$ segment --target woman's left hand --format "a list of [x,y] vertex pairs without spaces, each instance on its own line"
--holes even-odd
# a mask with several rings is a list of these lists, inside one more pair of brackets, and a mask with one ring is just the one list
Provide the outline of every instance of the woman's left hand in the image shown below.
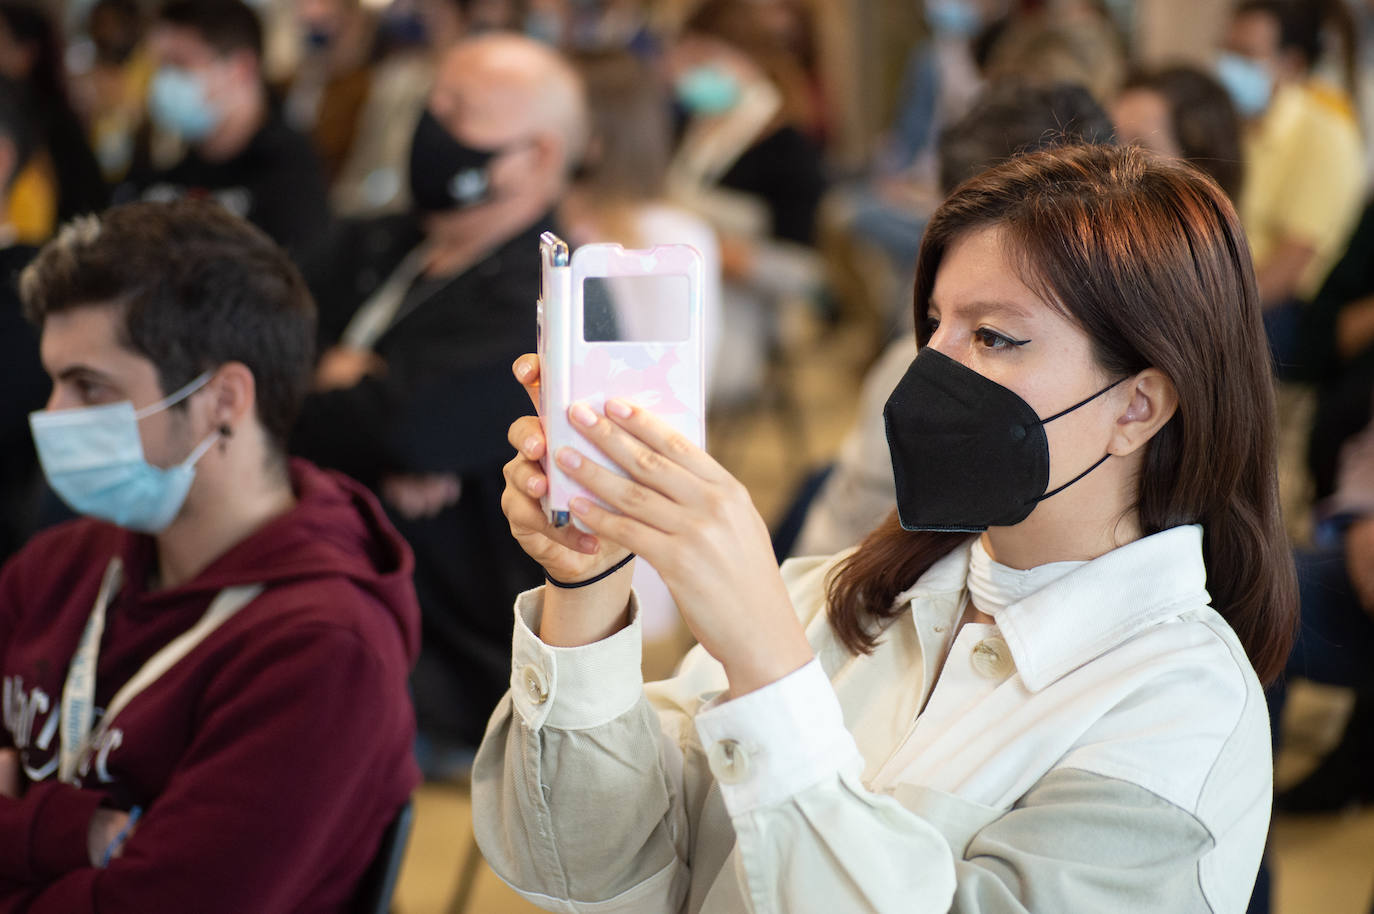
[[584,437],[629,474],[629,480],[606,469],[571,447],[563,447],[553,456],[568,475],[621,514],[608,511],[587,498],[573,498],[570,508],[593,532],[621,544],[643,557],[660,573],[697,640],[725,667],[733,698],[780,679],[808,662],[813,654],[780,576],[766,526],[745,488],[704,451],[649,412],[621,400],[609,400],[602,416],[583,403],[572,405],[568,416]]

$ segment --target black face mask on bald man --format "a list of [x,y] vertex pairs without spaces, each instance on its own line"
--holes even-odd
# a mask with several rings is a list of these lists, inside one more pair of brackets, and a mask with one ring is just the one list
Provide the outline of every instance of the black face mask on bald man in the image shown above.
[[416,207],[427,212],[441,212],[467,208],[488,202],[493,199],[489,171],[491,161],[514,146],[487,150],[470,147],[456,139],[427,109],[417,124],[412,140],[409,165],[409,181],[412,198]]

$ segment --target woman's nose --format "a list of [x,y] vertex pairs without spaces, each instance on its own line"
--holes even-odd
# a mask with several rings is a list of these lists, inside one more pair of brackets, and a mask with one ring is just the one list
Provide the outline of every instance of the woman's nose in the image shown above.
[[962,364],[967,364],[968,353],[967,348],[957,345],[955,341],[956,336],[947,325],[941,324],[931,335],[922,348],[928,348],[939,352],[949,358]]

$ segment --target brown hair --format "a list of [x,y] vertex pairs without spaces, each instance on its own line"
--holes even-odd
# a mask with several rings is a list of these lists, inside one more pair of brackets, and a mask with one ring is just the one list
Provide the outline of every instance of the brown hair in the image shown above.
[[991,165],[1021,153],[1063,145],[1111,142],[1115,131],[1110,118],[1085,87],[1074,83],[1027,84],[1019,80],[994,80],[984,88],[965,115],[942,129],[937,142],[940,186],[944,193],[952,192],[958,185],[984,171]]
[[1203,71],[1186,65],[1177,65],[1150,72],[1138,72],[1129,77],[1122,91],[1141,90],[1158,93],[1169,109],[1170,126],[1183,157],[1214,179],[1233,200],[1238,198],[1243,176],[1240,120],[1230,96],[1217,80]]
[[264,37],[262,23],[254,9],[242,0],[171,0],[158,11],[157,19],[159,23],[191,30],[220,57],[247,50],[261,62],[264,51]]
[[672,151],[669,90],[655,71],[626,50],[585,52],[572,59],[585,83],[595,155],[588,157],[580,180],[600,195],[619,201],[639,202],[659,198],[664,194],[665,177]]
[[[961,185],[934,214],[925,232],[917,265],[914,297],[917,327],[924,326],[933,285],[944,253],[959,236],[993,225],[1003,230],[1027,283],[1090,336],[1096,361],[1111,376],[1129,375],[1153,366],[1171,379],[1180,397],[1176,413],[1145,446],[1135,507],[1145,536],[1183,524],[1201,524],[1212,604],[1234,629],[1262,682],[1276,677],[1286,659],[1296,625],[1296,577],[1280,517],[1276,477],[1274,394],[1250,254],[1235,211],[1220,187],[1193,168],[1132,147],[1078,146],[1042,151],[1012,159]],[[894,512],[835,572],[828,583],[830,622],[842,641],[856,653],[873,650],[881,623],[903,611],[892,601],[940,558],[967,541],[967,535],[903,531]]]

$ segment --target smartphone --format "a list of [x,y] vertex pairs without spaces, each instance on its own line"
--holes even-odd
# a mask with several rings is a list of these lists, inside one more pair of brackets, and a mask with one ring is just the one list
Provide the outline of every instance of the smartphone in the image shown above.
[[549,485],[541,504],[552,525],[562,527],[574,521],[568,503],[577,495],[597,500],[563,473],[552,457],[567,444],[620,475],[626,475],[572,426],[566,413],[572,404],[581,401],[600,414],[607,399],[621,398],[650,411],[699,446],[705,445],[705,381],[701,299],[703,271],[702,255],[690,245],[665,245],[646,250],[628,250],[617,244],[585,244],[570,255],[568,244],[547,231],[540,238],[542,274],[541,293],[537,308],[537,350],[541,363],[540,412],[547,445],[542,463]]

